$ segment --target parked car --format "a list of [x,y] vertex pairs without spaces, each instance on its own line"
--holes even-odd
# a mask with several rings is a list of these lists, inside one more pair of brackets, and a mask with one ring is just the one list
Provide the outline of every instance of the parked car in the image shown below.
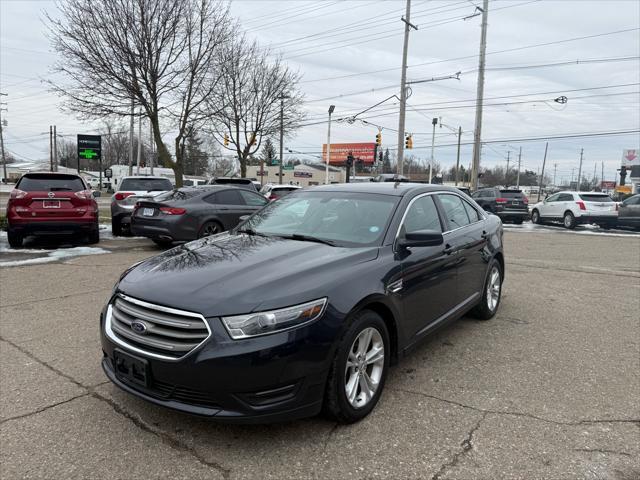
[[640,193],[626,199],[619,205],[618,218],[618,226],[631,227],[640,230]]
[[471,192],[470,188],[466,187],[458,186],[457,189],[466,194],[470,196],[472,195]]
[[372,182],[410,182],[409,178],[402,175],[394,174],[380,174],[370,180]]
[[512,221],[513,223],[520,224],[529,217],[528,206],[528,199],[521,190],[515,189],[483,188],[473,193],[472,198],[486,211],[498,216],[503,221]]
[[543,201],[536,203],[532,208],[531,214],[532,222],[540,224],[549,221],[561,221],[566,228],[572,229],[581,224],[596,224],[604,228],[609,228],[616,225],[618,217],[617,204],[606,194],[595,192],[562,191],[548,197]]
[[25,237],[31,235],[39,236],[69,234],[86,236],[88,243],[95,243],[99,241],[98,205],[84,179],[78,175],[55,173],[26,173],[19,180],[10,194],[6,211],[8,226],[8,243],[13,248],[20,248]]
[[207,181],[207,185],[230,185],[234,186],[248,189],[254,191],[258,191],[254,182],[250,179],[246,178],[224,177],[216,177]]
[[301,189],[301,187],[297,185],[283,184],[266,184],[260,191],[269,201],[273,201],[278,199],[284,196],[297,190]]
[[176,241],[188,241],[223,232],[234,227],[239,223],[242,216],[253,214],[269,202],[261,195],[246,189],[223,186],[207,186],[182,188],[157,196],[152,199],[139,201],[135,206],[131,220],[131,230],[134,235],[148,237],[160,246],[167,246]]
[[155,195],[172,190],[173,186],[170,180],[164,177],[142,176],[123,177],[119,183],[118,188],[111,199],[112,232],[114,236],[119,236],[123,234],[124,230],[130,230],[131,215],[135,205],[140,200],[153,198]]
[[224,421],[253,422],[288,420],[317,414],[323,407],[340,422],[355,422],[370,413],[381,395],[390,364],[435,330],[469,312],[483,321],[494,316],[499,306],[504,275],[503,230],[499,218],[485,214],[475,202],[454,188],[404,183],[356,183],[319,186],[298,191],[270,204],[229,232],[181,245],[133,266],[122,275],[101,315],[102,366],[109,379],[122,389],[155,404]]

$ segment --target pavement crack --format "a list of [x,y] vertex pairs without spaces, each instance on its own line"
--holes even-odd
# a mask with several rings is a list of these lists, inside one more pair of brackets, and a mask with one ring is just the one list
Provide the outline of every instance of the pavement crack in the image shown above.
[[331,428],[326,437],[323,444],[323,453],[326,452],[329,442],[331,438],[335,432],[340,426],[340,425],[337,421],[334,426]]
[[34,415],[41,413],[50,409],[70,402],[74,400],[88,396],[91,392],[85,392],[85,393],[48,405],[27,413],[10,417],[0,420],[0,426],[7,422],[27,418]]
[[441,402],[482,413],[509,416],[525,417],[531,419],[562,426],[577,426],[589,424],[604,423],[626,423],[635,424],[640,427],[640,419],[586,419],[575,421],[565,421],[553,420],[524,412],[519,412],[496,410],[486,409],[471,405],[463,404],[463,403],[424,393],[415,391],[397,388],[390,388],[393,390],[404,393],[416,395],[436,400]]
[[[557,271],[563,271],[577,273],[583,273],[591,275],[599,275],[619,277],[627,277],[631,276],[636,278],[640,277],[636,272],[620,271],[608,270],[598,271],[588,270],[587,268],[581,269],[571,268],[554,265],[553,269]],[[523,267],[547,270],[551,267],[548,265],[535,265],[527,263],[522,263],[511,260],[507,264]]]
[[482,422],[484,421],[489,413],[486,411],[471,429],[461,443],[462,449],[454,454],[454,456],[447,462],[443,464],[440,468],[431,478],[431,480],[440,480],[447,470],[454,467],[459,463],[460,459],[473,449],[473,436],[480,427]]
[[227,468],[216,462],[208,461],[192,447],[166,433],[161,430],[156,429],[150,426],[140,418],[133,415],[119,405],[111,399],[100,394],[94,391],[89,392],[93,398],[100,400],[108,404],[114,411],[127,419],[140,429],[157,437],[163,442],[175,450],[185,453],[191,456],[201,464],[209,468],[219,471],[225,479],[229,479],[232,471],[231,469]]
[[579,449],[574,449],[574,451],[579,452],[596,453],[621,455],[630,457],[632,456],[631,454],[626,452],[613,450],[603,449],[597,449],[581,448]]
[[10,304],[6,304],[0,305],[0,308],[3,308],[19,306],[27,304],[32,304],[36,303],[69,298],[80,296],[84,296],[88,294],[101,292],[106,291],[111,291],[111,287],[107,287],[94,290],[85,290],[79,293],[65,295],[46,298],[41,299],[29,300]]

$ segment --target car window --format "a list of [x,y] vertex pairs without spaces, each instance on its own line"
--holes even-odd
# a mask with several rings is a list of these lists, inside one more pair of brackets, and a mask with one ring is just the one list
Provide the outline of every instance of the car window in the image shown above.
[[268,202],[264,197],[258,194],[248,191],[240,190],[239,192],[245,203],[249,206],[265,206]]
[[173,189],[170,179],[160,178],[126,178],[122,180],[118,190],[143,191],[168,191]]
[[433,230],[441,232],[442,227],[435,203],[431,195],[428,195],[417,198],[411,205],[406,214],[403,225],[404,233],[410,233],[422,230]]
[[521,190],[500,190],[500,196],[503,198],[514,199],[519,199],[523,197],[524,196]]
[[640,204],[640,196],[635,196],[631,197],[622,202],[622,204],[625,206],[638,205]]
[[556,201],[562,202],[573,201],[574,199],[573,194],[560,194],[558,200]]
[[164,193],[162,193],[154,197],[154,201],[183,201],[206,193],[206,190],[193,188],[188,188],[184,189],[177,189]]
[[456,195],[450,194],[437,194],[445,211],[445,215],[447,219],[451,230],[462,227],[469,224],[470,222],[461,198]]
[[17,189],[27,192],[36,191],[71,191],[75,192],[85,190],[85,186],[81,178],[73,175],[53,175],[43,174],[41,175],[35,175],[23,176],[18,182],[16,186]]
[[245,205],[244,201],[240,195],[239,190],[235,189],[230,189],[217,192],[213,195],[207,197],[207,202],[221,205]]
[[546,202],[554,202],[559,200],[560,194],[554,194],[546,199]]
[[605,194],[581,194],[579,195],[581,199],[581,200],[585,201],[594,202],[603,202],[610,203],[614,201],[607,195]]
[[480,220],[481,218],[477,210],[467,202],[463,200],[463,205],[471,222],[472,223]]

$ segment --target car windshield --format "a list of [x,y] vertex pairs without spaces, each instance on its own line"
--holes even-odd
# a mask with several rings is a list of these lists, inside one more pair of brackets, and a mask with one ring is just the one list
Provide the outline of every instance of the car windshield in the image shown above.
[[239,231],[268,236],[297,237],[301,240],[322,241],[341,246],[367,246],[380,244],[400,197],[376,194],[326,191],[328,192],[296,192],[270,204],[239,227]]
[[140,191],[165,191],[172,190],[173,187],[169,179],[161,178],[126,178],[122,180],[119,190]]
[[580,194],[579,197],[580,195],[581,200],[591,202],[604,202],[609,203],[614,201],[607,195],[605,194]]
[[85,187],[82,181],[79,177],[72,175],[50,175],[44,174],[42,175],[35,175],[23,176],[19,181],[16,188],[26,192],[37,191],[68,191],[75,192],[84,190]]

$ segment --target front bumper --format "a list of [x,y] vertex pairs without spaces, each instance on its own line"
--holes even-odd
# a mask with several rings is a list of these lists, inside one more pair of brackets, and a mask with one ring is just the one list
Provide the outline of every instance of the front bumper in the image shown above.
[[[339,337],[329,333],[328,324],[335,323],[322,318],[312,324],[294,330],[243,340],[231,340],[220,320],[216,318],[206,319],[212,334],[205,342],[180,360],[163,360],[141,355],[115,343],[105,332],[106,308],[101,315],[102,368],[109,379],[120,388],[129,393],[155,404],[186,413],[209,417],[218,421],[238,423],[264,423],[295,419],[316,415],[321,409],[325,383],[335,347],[333,339]],[[144,387],[116,374],[114,355],[116,349],[147,361],[149,366],[149,379]]]

